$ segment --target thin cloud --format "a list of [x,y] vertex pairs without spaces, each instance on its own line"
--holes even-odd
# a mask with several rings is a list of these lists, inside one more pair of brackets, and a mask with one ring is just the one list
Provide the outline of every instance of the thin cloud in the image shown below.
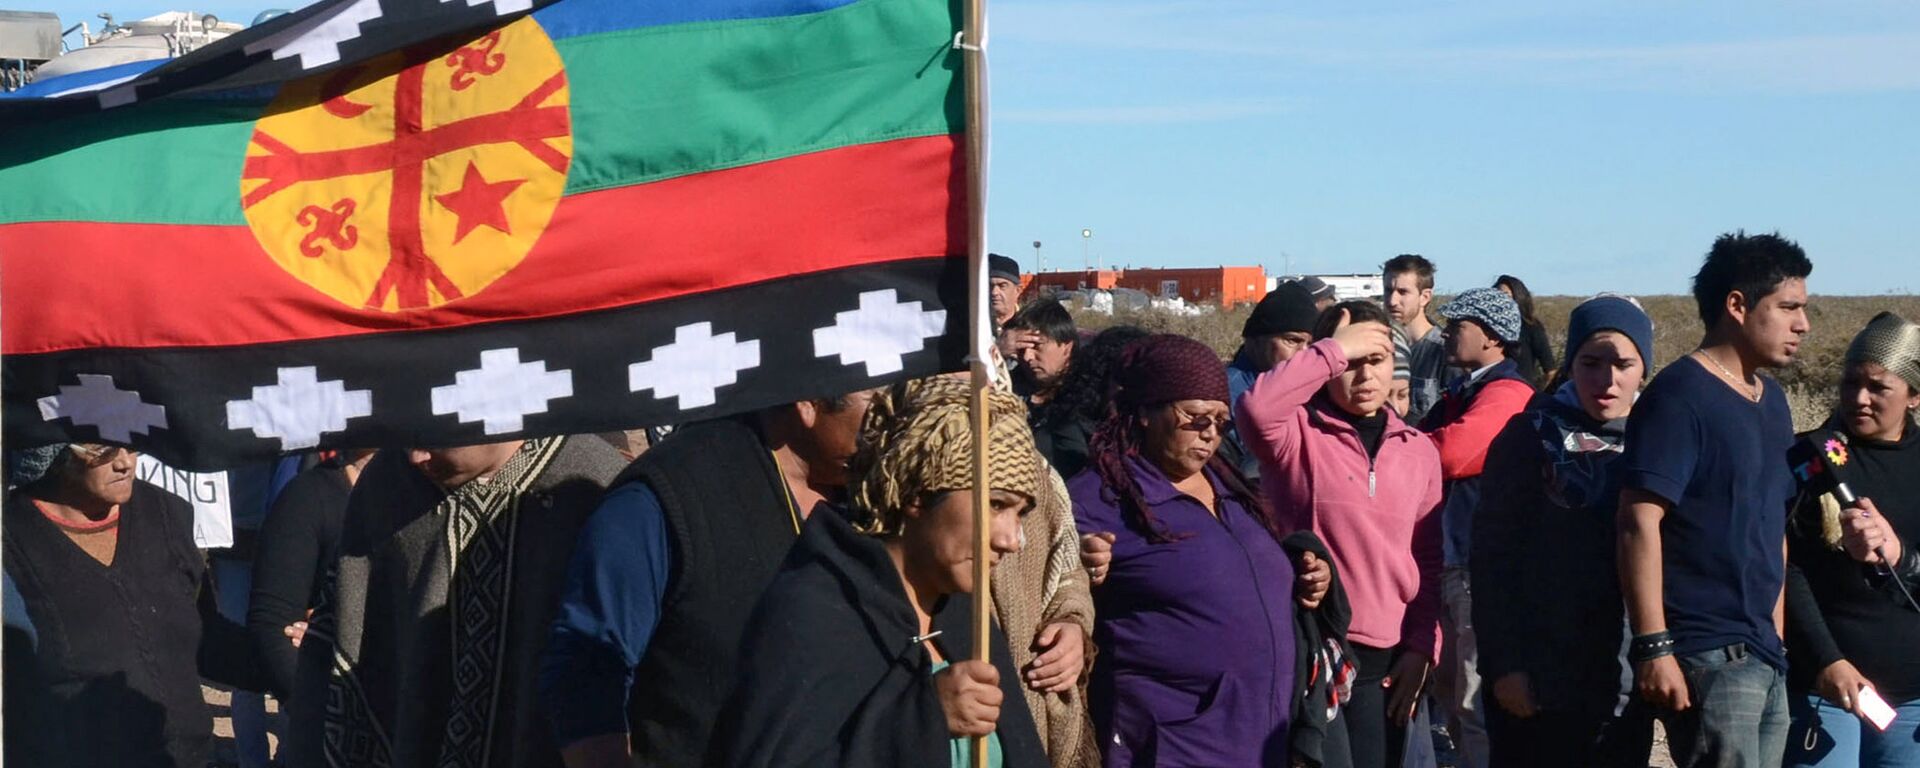
[[1609,47],[1495,47],[1388,52],[1337,57],[1340,64],[1435,79],[1451,79],[1644,90],[1736,90],[1786,92],[1906,91],[1920,89],[1920,34],[1863,34],[1859,35],[1794,37],[1745,41]]
[[1208,103],[1056,108],[1016,108],[995,110],[994,117],[997,121],[1033,124],[1103,124],[1107,125],[1203,123],[1228,121],[1277,114],[1284,111],[1282,105],[1264,102],[1215,102]]
[[[1189,2],[1170,7],[1077,2],[1005,5],[996,15],[996,35],[1026,44],[1134,52],[1149,55],[1188,55],[1264,62],[1245,66],[1269,73],[1279,69],[1325,79],[1439,83],[1542,85],[1607,89],[1671,91],[1859,92],[1920,90],[1920,24],[1862,22],[1857,28],[1772,35],[1726,30],[1728,38],[1594,44],[1551,39],[1549,17],[1507,9],[1496,13],[1484,8],[1426,9],[1336,17],[1295,15],[1241,2]],[[1462,45],[1463,40],[1497,41]]]

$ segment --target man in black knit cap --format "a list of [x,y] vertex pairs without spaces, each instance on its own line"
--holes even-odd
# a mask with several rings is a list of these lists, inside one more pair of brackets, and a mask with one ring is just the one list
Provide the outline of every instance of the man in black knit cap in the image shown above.
[[[1243,343],[1227,368],[1231,410],[1252,386],[1257,377],[1289,359],[1312,342],[1312,329],[1320,313],[1316,300],[1308,288],[1296,280],[1281,284],[1259,302],[1243,326]],[[1245,450],[1236,433],[1229,431],[1221,450],[1238,465],[1248,478],[1258,480],[1259,464]]]

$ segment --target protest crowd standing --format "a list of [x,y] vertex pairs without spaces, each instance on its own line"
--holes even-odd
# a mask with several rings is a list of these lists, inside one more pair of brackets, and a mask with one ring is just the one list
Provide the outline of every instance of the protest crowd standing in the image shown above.
[[[249,580],[218,577],[193,542],[187,504],[134,477],[134,454],[118,446],[73,444],[9,452],[5,530],[5,756],[19,766],[206,766],[214,738],[201,680],[273,695],[283,709],[277,763],[292,766],[965,766],[979,737],[991,766],[1434,766],[1438,740],[1461,766],[1647,766],[1659,722],[1677,766],[1920,766],[1920,435],[1920,325],[1886,312],[1855,333],[1824,425],[1796,436],[1783,388],[1764,372],[1791,364],[1808,332],[1811,258],[1784,236],[1731,233],[1714,241],[1693,280],[1701,343],[1678,360],[1656,359],[1654,322],[1633,298],[1603,293],[1574,306],[1558,356],[1527,285],[1511,274],[1435,305],[1436,264],[1411,252],[1384,261],[1382,296],[1339,302],[1325,283],[1284,282],[1254,306],[1228,359],[1198,340],[1121,325],[1089,333],[1060,301],[1023,290],[1018,262],[988,259],[993,333],[987,487],[974,486],[970,380],[961,374],[888,382],[652,433],[581,434],[454,447],[402,445],[290,460],[262,474],[257,537]],[[989,500],[991,583],[975,583],[973,503]],[[992,591],[988,662],[974,660],[971,592]]]

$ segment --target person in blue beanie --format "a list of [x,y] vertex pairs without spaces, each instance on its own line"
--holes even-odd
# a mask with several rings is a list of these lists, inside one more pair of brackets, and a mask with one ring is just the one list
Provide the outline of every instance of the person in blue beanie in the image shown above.
[[1651,746],[1652,722],[1643,704],[1622,710],[1625,619],[1615,563],[1615,516],[1627,417],[1646,377],[1653,346],[1653,324],[1643,310],[1626,297],[1600,296],[1582,303],[1569,315],[1565,363],[1557,373],[1558,384],[1510,420],[1491,445],[1474,516],[1470,565],[1479,671],[1487,682],[1485,708],[1490,766],[1645,767]]

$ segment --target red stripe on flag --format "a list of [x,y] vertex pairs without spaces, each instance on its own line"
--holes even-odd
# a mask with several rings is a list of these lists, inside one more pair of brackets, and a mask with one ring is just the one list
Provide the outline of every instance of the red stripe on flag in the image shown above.
[[246,227],[52,222],[0,225],[0,263],[4,268],[0,313],[6,331],[0,351],[11,356],[93,347],[143,348],[256,344],[555,316],[620,306],[854,265],[965,253],[964,168],[956,136],[938,136],[847,147],[744,167],[564,197],[547,231],[521,266],[473,296],[433,309],[387,313],[346,306],[301,283],[271,261]]

